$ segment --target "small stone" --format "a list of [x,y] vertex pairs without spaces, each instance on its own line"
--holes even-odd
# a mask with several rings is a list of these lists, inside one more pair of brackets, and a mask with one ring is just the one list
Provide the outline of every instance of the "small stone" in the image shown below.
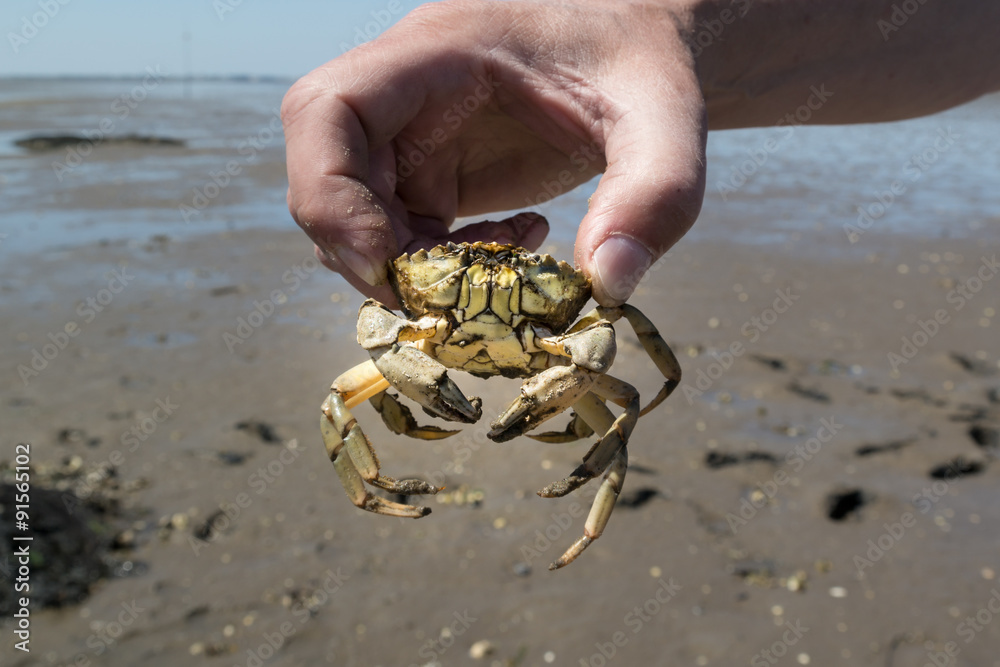
[[829,596],[836,598],[845,598],[847,595],[847,591],[844,587],[838,586],[834,586],[829,589]]
[[193,656],[200,655],[205,652],[205,644],[202,642],[196,642],[191,644],[189,648],[189,653]]
[[469,653],[470,657],[477,660],[481,660],[495,652],[496,648],[494,644],[487,639],[476,641],[470,648]]
[[531,566],[527,563],[523,562],[517,562],[513,567],[514,573],[518,576],[527,576],[531,574],[532,570]]
[[807,573],[801,570],[787,578],[786,587],[790,592],[803,592],[805,589],[807,578]]

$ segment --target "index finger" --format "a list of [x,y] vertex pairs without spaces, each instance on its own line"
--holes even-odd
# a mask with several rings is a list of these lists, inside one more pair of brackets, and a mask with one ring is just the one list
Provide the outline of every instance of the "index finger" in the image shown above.
[[[299,80],[286,95],[281,109],[285,130],[289,182],[288,205],[294,219],[319,247],[335,255],[368,284],[375,285],[385,281],[385,261],[398,251],[390,212],[395,186],[395,156],[387,142],[412,119],[423,103],[423,93],[418,80],[385,49],[367,49],[352,52],[323,66]],[[385,178],[372,178],[372,174],[384,174]],[[374,92],[381,91],[376,104]]]

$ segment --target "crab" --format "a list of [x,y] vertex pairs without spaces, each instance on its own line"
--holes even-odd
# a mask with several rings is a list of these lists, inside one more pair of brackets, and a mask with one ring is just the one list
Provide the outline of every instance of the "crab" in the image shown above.
[[[628,459],[627,444],[637,420],[661,403],[678,385],[682,374],[676,357],[649,319],[633,306],[597,307],[573,323],[592,293],[589,278],[566,263],[510,245],[478,242],[439,246],[400,257],[389,263],[388,279],[406,317],[370,298],[360,307],[357,341],[372,357],[337,377],[322,407],[321,428],[327,452],[353,505],[383,515],[417,518],[430,514],[430,508],[400,503],[370,492],[366,484],[400,496],[434,494],[443,489],[418,479],[396,479],[382,475],[375,451],[350,410],[368,399],[391,431],[420,439],[441,439],[459,432],[418,424],[409,409],[387,390],[392,387],[433,415],[453,422],[476,423],[482,416],[481,399],[464,395],[449,375],[449,368],[477,376],[523,378],[519,396],[492,422],[488,437],[497,443],[512,440],[572,406],[573,414],[566,430],[529,436],[550,443],[570,442],[597,434],[598,438],[573,473],[537,492],[541,497],[562,497],[605,472],[585,524],[584,533],[549,569],[558,569],[574,561],[604,531],[623,485]],[[637,389],[607,374],[617,352],[613,323],[624,317],[665,380],[657,395],[641,410]],[[608,408],[607,401],[622,408],[617,416]]]

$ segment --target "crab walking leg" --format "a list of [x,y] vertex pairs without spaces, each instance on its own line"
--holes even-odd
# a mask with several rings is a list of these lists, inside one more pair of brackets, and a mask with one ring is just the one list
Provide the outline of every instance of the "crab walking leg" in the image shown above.
[[569,423],[564,431],[555,431],[536,434],[525,434],[529,437],[540,442],[553,443],[570,443],[593,435],[594,431],[578,413],[574,412]]
[[384,391],[391,385],[384,379],[378,371],[373,362],[366,361],[350,369],[339,376],[331,386],[331,391],[335,390],[342,396],[347,409],[355,407],[372,396]]
[[429,508],[414,506],[393,502],[371,494],[364,485],[365,481],[395,493],[403,495],[436,494],[440,489],[420,480],[397,480],[379,475],[379,462],[371,445],[348,408],[345,395],[355,400],[371,393],[372,388],[380,386],[385,381],[371,362],[366,362],[343,374],[334,381],[330,394],[322,406],[321,431],[328,454],[351,501],[360,508],[380,514],[416,518],[424,516],[430,512]]
[[570,330],[570,334],[583,330],[603,319],[613,323],[624,317],[629,322],[641,344],[660,372],[666,379],[664,385],[653,399],[640,411],[639,416],[643,416],[653,409],[669,396],[680,383],[681,375],[680,365],[673,352],[654,325],[643,313],[633,306],[626,304],[619,307],[599,307],[583,316]]
[[445,430],[435,426],[421,426],[417,423],[410,410],[398,400],[396,396],[384,391],[372,396],[369,400],[373,407],[378,411],[387,427],[394,433],[420,439],[429,440],[443,439],[460,432],[459,430]]
[[[603,434],[601,440],[585,455],[582,463],[566,478],[552,484],[537,493],[543,497],[561,497],[573,491],[606,470],[616,453],[627,444],[639,416],[639,394],[631,385],[607,375],[598,377],[589,393],[574,407],[595,431]],[[624,409],[616,419],[600,399],[610,400]]]
[[555,570],[563,567],[574,561],[590,544],[601,536],[610,519],[623,485],[628,463],[627,446],[622,446],[616,453],[610,468],[606,474],[599,488],[584,527],[584,535],[580,538],[558,559],[549,565],[549,570]]

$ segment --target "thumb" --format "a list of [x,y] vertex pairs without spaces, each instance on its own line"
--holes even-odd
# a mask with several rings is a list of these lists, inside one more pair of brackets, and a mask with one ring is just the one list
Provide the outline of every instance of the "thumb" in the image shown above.
[[628,299],[651,265],[687,232],[699,214],[705,187],[705,159],[706,119],[703,101],[695,80],[689,86],[663,85],[662,90],[642,90],[642,99],[625,99],[622,113],[606,125],[605,152],[608,166],[590,202],[589,210],[581,223],[576,242],[576,262],[593,281],[595,299],[604,306],[620,305]]

